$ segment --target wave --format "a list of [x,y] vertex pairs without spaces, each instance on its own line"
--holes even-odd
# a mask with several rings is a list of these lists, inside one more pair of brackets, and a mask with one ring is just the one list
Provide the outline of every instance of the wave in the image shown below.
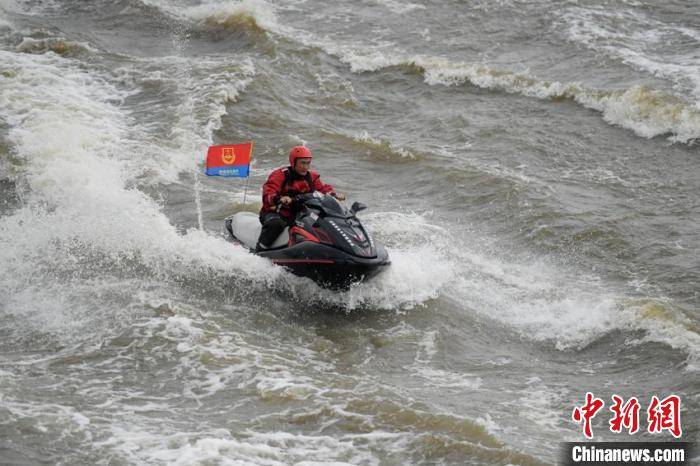
[[62,56],[73,57],[88,53],[96,53],[99,51],[84,42],[75,42],[61,38],[51,38],[37,39],[25,37],[20,44],[16,46],[15,50],[19,52],[38,54],[49,52],[53,52]]
[[157,8],[179,19],[193,21],[206,28],[217,27],[228,29],[247,31],[257,35],[264,35],[269,31],[277,32],[281,30],[273,7],[263,0],[243,0],[229,4],[213,3],[205,3],[192,7],[177,6],[170,2],[159,0],[143,0],[144,4]]
[[452,61],[442,57],[416,55],[386,54],[379,50],[369,52],[347,47],[325,41],[314,41],[306,39],[304,44],[318,47],[349,65],[354,73],[371,72],[398,67],[408,73],[422,75],[428,85],[455,86],[469,84],[485,89],[500,91],[545,100],[570,100],[586,108],[598,111],[609,124],[629,129],[639,136],[647,138],[666,135],[671,142],[691,143],[700,138],[700,109],[674,95],[642,85],[620,90],[607,90],[586,88],[583,84],[574,82],[570,83],[544,80],[528,74],[496,69],[486,64]]
[[423,155],[414,151],[398,146],[392,142],[384,139],[372,137],[366,130],[351,136],[335,133],[328,133],[331,137],[339,139],[347,146],[354,147],[357,153],[361,154],[373,160],[388,162],[402,163],[421,160],[425,158]]
[[700,138],[700,109],[674,95],[642,85],[620,90],[591,89],[576,81],[570,83],[545,80],[528,74],[496,69],[486,64],[458,62],[441,57],[416,55],[386,54],[380,50],[371,51],[349,47],[313,37],[279,24],[271,7],[264,2],[250,1],[213,11],[211,6],[203,6],[189,12],[189,16],[225,20],[229,15],[236,19],[241,14],[253,15],[258,27],[311,47],[316,47],[348,64],[354,73],[374,72],[390,68],[401,68],[409,73],[421,74],[428,85],[458,86],[467,83],[485,89],[494,90],[546,100],[569,100],[590,109],[598,111],[609,124],[629,129],[639,136],[649,138],[666,135],[672,142],[691,143]]
[[632,335],[642,331],[643,337],[638,341],[628,340],[627,344],[633,346],[647,342],[661,343],[688,355],[685,370],[691,372],[700,371],[700,331],[684,313],[662,299],[631,299],[625,292],[609,289],[598,277],[564,269],[559,265],[541,259],[536,261],[531,258],[502,258],[499,253],[489,253],[490,245],[479,245],[479,240],[473,240],[470,248],[454,248],[457,257],[452,259],[462,264],[460,274],[452,283],[447,295],[476,313],[514,330],[528,340],[551,343],[559,350],[577,350],[585,348],[614,331],[622,331]]
[[[22,197],[22,206],[0,219],[0,262],[4,263],[0,275],[0,301],[12,304],[12,309],[36,316],[40,329],[45,316],[63,310],[52,319],[79,324],[80,319],[71,319],[71,309],[98,309],[109,315],[109,309],[88,297],[98,299],[102,291],[80,293],[78,284],[88,282],[106,293],[114,279],[110,276],[120,270],[144,271],[152,280],[143,281],[141,287],[167,277],[196,276],[213,269],[223,276],[274,282],[281,273],[263,260],[201,230],[193,230],[181,234],[166,216],[158,202],[132,186],[144,169],[140,162],[140,141],[131,139],[132,118],[121,104],[128,94],[109,83],[109,78],[55,54],[31,55],[0,51],[0,76],[11,72],[11,77],[4,78],[0,108],[8,126],[8,140],[18,164],[16,177],[28,188]],[[191,166],[195,166],[194,156],[190,152]]]
[[202,16],[201,22],[208,27],[221,27],[226,29],[241,30],[251,32],[258,35],[266,35],[266,30],[258,24],[255,14],[245,10],[236,12],[224,11],[217,12],[212,14],[208,12]]
[[[591,89],[582,84],[544,80],[526,73],[495,69],[487,64],[459,62],[436,56],[410,55],[399,53],[386,54],[380,48],[370,49],[344,45],[316,37],[310,33],[297,30],[278,21],[274,7],[263,0],[245,0],[226,5],[209,3],[193,7],[176,7],[162,0],[143,0],[181,19],[197,21],[205,25],[249,30],[258,33],[271,33],[310,47],[318,48],[348,64],[354,73],[374,72],[390,68],[401,68],[408,72],[422,75],[428,85],[458,86],[467,83],[485,89],[494,90],[546,100],[570,100],[584,107],[600,112],[607,123],[633,131],[638,136],[649,138],[667,135],[670,141],[691,144],[700,137],[700,109],[674,95],[642,85],[620,90]],[[391,0],[384,6],[391,7]]]
[[[176,183],[181,174],[193,172],[195,163],[202,164],[207,145],[212,144],[215,132],[220,129],[229,104],[237,101],[240,95],[255,78],[257,73],[252,61],[247,57],[241,57],[232,64],[229,57],[200,57],[195,60],[179,56],[169,56],[160,58],[138,60],[119,69],[119,79],[133,83],[131,113],[139,119],[141,124],[131,130],[131,139],[148,148],[149,156],[138,161],[148,178],[159,183]],[[177,101],[165,107],[159,100],[164,93]]]
[[458,86],[467,83],[481,88],[526,96],[544,100],[569,100],[602,113],[605,122],[631,130],[646,139],[666,134],[672,142],[691,143],[700,137],[700,110],[673,95],[641,85],[622,90],[607,90],[589,89],[579,83],[564,83],[539,79],[528,74],[498,70],[483,64],[472,64],[461,62],[453,62],[443,58],[418,56],[410,58],[388,57],[378,53],[365,57],[352,54],[341,57],[356,72],[377,71],[385,68],[400,67],[411,73],[420,73],[428,85]]
[[423,410],[417,403],[407,403],[401,404],[388,400],[364,399],[350,399],[344,410],[370,418],[366,422],[376,430],[388,431],[411,432],[416,434],[415,442],[419,447],[418,452],[427,451],[436,458],[444,458],[456,453],[463,459],[468,458],[477,463],[500,465],[509,464],[538,465],[543,463],[535,458],[508,448],[479,422],[453,414],[436,413]]
[[669,23],[655,19],[638,9],[623,9],[615,11],[602,7],[589,6],[587,7],[572,7],[564,10],[560,20],[570,40],[595,52],[603,54],[638,69],[669,80],[684,90],[690,90],[700,105],[700,61],[696,53],[700,45],[700,33],[694,30],[675,23]]
[[357,100],[355,96],[355,91],[351,83],[343,79],[335,73],[326,75],[322,75],[315,72],[314,77],[325,98],[333,105],[338,105],[348,108],[353,108],[357,106]]
[[644,336],[639,340],[629,342],[634,345],[650,342],[656,342],[665,344],[674,349],[682,351],[688,354],[685,370],[689,372],[700,372],[700,328],[687,316],[679,309],[661,299],[637,299],[624,302],[620,313],[625,326],[632,330],[640,330],[644,332]]

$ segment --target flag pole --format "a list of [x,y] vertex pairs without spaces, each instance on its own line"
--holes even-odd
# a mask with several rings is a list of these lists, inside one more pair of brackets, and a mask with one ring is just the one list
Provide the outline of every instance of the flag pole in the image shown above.
[[250,157],[248,163],[248,173],[246,177],[245,185],[244,190],[244,198],[243,202],[244,206],[246,205],[246,201],[248,184],[250,176],[250,168],[252,164],[254,144],[254,141],[251,141],[250,153]]
[[246,179],[244,191],[244,198],[243,203],[245,207],[246,201],[247,191],[248,185],[249,175]]

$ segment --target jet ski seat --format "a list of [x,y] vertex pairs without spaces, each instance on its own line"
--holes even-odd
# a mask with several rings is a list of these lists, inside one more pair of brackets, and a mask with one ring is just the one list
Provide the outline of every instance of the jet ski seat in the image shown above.
[[[230,227],[231,233],[251,249],[255,249],[262,227],[258,215],[251,212],[242,212],[232,217]],[[287,246],[289,237],[287,226],[283,231],[268,249],[275,249]]]

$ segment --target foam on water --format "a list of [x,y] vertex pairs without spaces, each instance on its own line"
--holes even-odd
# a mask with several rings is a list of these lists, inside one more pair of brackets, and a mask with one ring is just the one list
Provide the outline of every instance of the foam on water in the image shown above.
[[375,0],[377,4],[381,5],[385,7],[394,13],[399,14],[404,14],[416,10],[425,10],[426,6],[419,4],[408,2],[401,2],[394,0]]
[[[630,346],[645,342],[659,342],[688,354],[685,371],[697,371],[700,354],[700,333],[680,310],[674,309],[670,303],[665,307],[657,300],[632,301],[625,290],[611,289],[596,275],[583,273],[575,267],[569,267],[549,261],[545,258],[517,257],[508,258],[495,253],[489,245],[476,252],[473,247],[457,248],[457,257],[453,259],[463,265],[450,290],[445,293],[486,318],[496,320],[517,331],[525,338],[537,341],[552,342],[557,349],[581,348],[614,330],[621,330],[627,332],[644,331],[644,338],[638,342],[629,342]],[[476,239],[472,244],[478,244],[480,240]]]
[[[138,340],[143,342],[162,343],[150,351],[153,357],[166,361],[176,354],[178,363],[175,373],[185,375],[181,395],[187,398],[202,400],[215,395],[219,392],[234,389],[256,395],[261,400],[300,400],[322,393],[314,380],[303,374],[309,372],[329,370],[327,366],[316,358],[313,352],[299,345],[289,348],[285,345],[270,346],[266,337],[237,332],[218,326],[210,316],[206,318],[194,310],[180,309],[180,313],[172,316],[154,318],[135,326]],[[241,312],[237,308],[229,312]],[[250,341],[257,337],[260,341]]]
[[449,293],[475,311],[491,319],[497,320],[520,331],[526,338],[543,341],[552,340],[560,348],[585,345],[611,330],[615,324],[611,315],[618,298],[599,283],[596,277],[581,276],[576,270],[566,271],[541,259],[523,258],[522,262],[480,252],[462,250],[459,254],[465,267],[453,292]]
[[438,352],[437,347],[439,335],[438,331],[427,331],[418,343],[418,347],[414,361],[408,368],[415,376],[423,379],[426,385],[435,387],[441,390],[458,389],[461,391],[466,390],[475,390],[481,387],[482,383],[482,379],[471,374],[462,372],[457,372],[433,367],[432,361]]
[[[198,307],[190,307],[178,301],[176,307],[131,325],[123,334],[102,341],[93,348],[71,348],[42,360],[26,360],[25,365],[39,368],[52,367],[33,388],[28,400],[22,400],[22,379],[2,378],[3,391],[0,395],[0,415],[9,426],[21,425],[42,441],[50,442],[59,435],[73,446],[87,444],[83,453],[71,452],[71,459],[82,459],[82,454],[135,463],[164,461],[170,464],[190,464],[206,460],[227,464],[287,464],[305,461],[376,462],[371,446],[394,444],[407,435],[376,432],[365,434],[281,433],[270,427],[261,408],[260,420],[232,416],[233,424],[225,429],[210,426],[202,417],[197,420],[195,429],[184,427],[183,420],[198,416],[199,410],[212,410],[213,417],[219,417],[223,408],[217,400],[205,400],[222,392],[225,400],[234,391],[237,405],[225,407],[233,411],[256,402],[269,406],[307,399],[311,395],[320,401],[333,384],[322,383],[326,374],[333,374],[333,369],[301,341],[280,342],[267,333],[236,332],[231,325],[219,326],[215,317]],[[60,394],[73,389],[82,397],[81,409],[36,401],[46,389]],[[200,407],[193,413],[184,400],[194,399]],[[141,362],[149,366],[149,377],[142,381]],[[285,409],[270,414],[287,423]],[[83,356],[97,364],[82,364]],[[67,365],[68,373],[59,372],[62,365]],[[154,414],[167,413],[167,419]],[[227,312],[240,312],[237,307]]]
[[[258,25],[271,32],[312,47],[318,47],[348,64],[354,73],[373,72],[398,66],[416,70],[424,75],[425,81],[428,85],[460,85],[466,83],[485,88],[547,100],[570,99],[585,107],[601,112],[608,123],[630,129],[637,135],[648,138],[669,134],[672,141],[685,143],[700,138],[700,111],[696,105],[689,104],[676,96],[640,85],[623,90],[604,90],[589,88],[580,83],[564,83],[537,78],[526,73],[499,70],[482,63],[465,63],[438,56],[408,54],[396,49],[395,44],[340,44],[326,38],[319,38],[310,32],[297,30],[274,19],[274,10],[264,2],[254,2],[250,5],[245,3],[222,7],[236,16],[242,8],[250,14],[254,14]],[[181,14],[195,19],[221,13],[221,6],[207,5],[186,13],[180,10]],[[690,64],[686,74],[690,77],[700,76],[697,72],[697,64]],[[669,75],[678,69],[671,67]]]
[[53,283],[42,277],[43,273],[37,270],[35,274],[37,281],[28,280],[24,274],[17,276],[23,280],[9,281],[3,276],[5,290],[0,295],[5,299],[0,311],[10,330],[4,342],[7,346],[19,346],[31,339],[36,347],[46,344],[38,335],[51,335],[50,341],[56,341],[60,344],[70,344],[84,339],[88,329],[90,337],[112,332],[138,313],[132,307],[132,290],[139,289],[141,283],[136,279],[122,279],[103,275],[99,278],[87,279],[64,278],[60,283]]
[[11,13],[18,13],[22,15],[41,16],[48,13],[49,15],[61,10],[65,6],[58,0],[49,0],[38,2],[30,0],[3,0],[0,3],[0,7]]
[[51,430],[55,432],[60,425],[62,434],[67,437],[77,437],[78,441],[91,442],[93,438],[90,429],[90,419],[73,407],[52,403],[32,403],[0,397],[0,407],[8,412],[10,417],[14,420],[25,419],[32,419],[30,431],[38,432],[43,435]]
[[[690,355],[685,370],[696,371],[700,354],[700,335],[678,311],[668,311],[674,318],[659,320],[642,305],[631,303],[625,290],[611,289],[596,275],[583,273],[577,267],[564,265],[543,257],[521,256],[509,257],[506,253],[500,254],[483,238],[472,237],[470,233],[463,231],[457,236],[444,228],[431,224],[429,215],[385,213],[366,215],[363,220],[376,237],[388,244],[393,266],[374,280],[357,286],[344,293],[330,292],[306,285],[294,289],[297,297],[306,301],[320,300],[350,310],[369,307],[383,309],[409,309],[441,296],[449,296],[470,311],[499,322],[515,330],[527,339],[551,343],[559,350],[584,347],[614,330],[632,331],[643,330],[644,340],[663,343]],[[478,378],[463,374],[439,373],[418,363],[417,375],[443,382],[446,387],[478,387],[481,383]],[[429,359],[435,345],[432,334],[426,334],[422,359]]]
[[[119,79],[136,88],[130,95],[135,103],[129,114],[136,118],[148,120],[129,128],[130,150],[121,162],[128,165],[140,182],[159,183],[177,183],[181,174],[198,172],[203,165],[207,146],[213,143],[213,135],[221,126],[227,105],[237,101],[239,96],[253,80],[256,73],[252,60],[244,56],[232,63],[228,57],[200,57],[196,60],[176,55],[157,58],[135,59],[133,63],[119,68],[117,74]],[[176,107],[166,106],[147,92],[154,88],[161,88],[175,95],[178,100]]]
[[641,330],[645,333],[641,340],[630,342],[631,346],[647,342],[659,342],[688,354],[685,370],[689,372],[700,372],[700,330],[692,322],[690,318],[678,309],[674,308],[673,304],[663,299],[655,300],[631,300],[623,305],[619,313],[623,325],[627,328],[633,330]]
[[132,430],[127,426],[114,425],[113,436],[105,442],[98,442],[98,446],[108,446],[121,452],[124,458],[134,463],[151,462],[161,462],[178,465],[199,464],[204,461],[215,461],[219,464],[233,465],[250,464],[273,466],[311,464],[337,465],[364,464],[379,464],[379,459],[374,456],[364,444],[396,442],[401,435],[374,433],[374,438],[360,435],[336,438],[330,436],[297,434],[282,432],[263,432],[249,431],[241,432],[239,437],[233,437],[228,430],[216,429],[209,431],[161,433]]
[[[374,464],[378,462],[373,450],[404,446],[412,434],[351,429],[328,433],[323,431],[284,433],[275,429],[278,422],[304,425],[308,410],[320,406],[330,417],[329,427],[340,420],[360,418],[355,423],[371,421],[372,415],[362,416],[342,408],[351,392],[335,388],[338,383],[337,369],[307,344],[314,344],[306,339],[278,340],[267,332],[257,333],[249,328],[240,333],[232,329],[235,325],[220,326],[215,317],[202,309],[178,305],[177,314],[155,317],[133,325],[120,339],[130,342],[128,346],[117,343],[118,354],[96,367],[90,365],[90,382],[63,380],[68,385],[79,383],[89,401],[85,417],[94,419],[85,428],[99,439],[90,446],[103,457],[108,456],[135,463],[164,461],[170,464],[191,464],[198,461],[211,460],[223,464],[295,464],[301,461],[340,462]],[[234,391],[235,406],[225,405],[231,415],[231,425],[224,429],[217,428],[221,420],[210,423],[199,417],[196,429],[184,427],[183,420],[193,416],[182,400],[195,399],[202,410],[213,410],[213,417],[220,417],[220,400],[228,400]],[[152,376],[163,385],[153,390],[148,381],[129,384],[129,392],[124,393],[113,390],[114,377],[131,376],[134,358],[145,361],[152,369]],[[242,417],[235,414],[238,409],[248,410],[255,403],[260,403],[259,416]],[[155,417],[150,410],[168,412],[168,421]],[[105,402],[95,407],[95,401],[105,397]],[[313,404],[295,404],[313,398]],[[232,315],[241,309],[226,308]],[[281,406],[270,413],[267,408]],[[289,408],[303,405],[303,410]],[[272,423],[265,420],[272,416]]]
[[[479,423],[400,396],[400,389],[385,396],[364,374],[345,374],[335,358],[325,358],[303,326],[294,329],[295,337],[281,342],[270,327],[253,325],[237,332],[236,327],[249,310],[245,304],[209,299],[190,306],[179,284],[201,274],[228,282],[241,277],[288,292],[306,303],[322,301],[350,310],[419,308],[430,300],[452,297],[462,311],[496,321],[530,339],[562,349],[580,348],[615,329],[642,334],[628,345],[662,342],[689,354],[687,370],[698,370],[699,333],[681,311],[654,301],[634,302],[578,267],[496,250],[460,228],[453,231],[429,212],[386,212],[361,215],[376,240],[386,243],[394,265],[377,279],[340,294],[321,289],[203,231],[179,232],[162,212],[162,206],[138,188],[146,177],[154,183],[170,183],[194,170],[227,108],[256,74],[251,60],[241,67],[225,68],[218,57],[198,57],[202,64],[179,57],[129,62],[114,76],[55,54],[48,42],[44,54],[0,52],[0,117],[9,124],[12,176],[22,191],[22,205],[0,219],[0,314],[12,322],[21,322],[18,333],[33,337],[32,329],[67,335],[64,343],[85,342],[85,323],[110,318],[128,321],[126,330],[108,324],[118,335],[101,339],[97,349],[70,347],[36,361],[28,357],[1,370],[0,415],[44,434],[47,445],[60,434],[102,462],[190,464],[209,461],[219,464],[381,464],[390,453],[418,451],[416,461],[465,456],[489,463],[537,463],[506,449],[490,432],[501,429],[488,415]],[[541,81],[531,77],[482,69],[462,77],[449,62],[421,63],[401,59],[395,64],[422,73],[429,84],[446,85],[481,82],[483,87],[548,99],[591,97],[603,110],[614,107],[604,93]],[[483,379],[467,373],[440,368],[440,331],[423,332],[402,322],[386,333],[413,336],[416,354],[404,367],[435,391],[465,391],[483,389]],[[146,81],[175,89],[174,122],[159,140],[160,128],[142,128],[134,112],[145,111],[129,101]],[[535,378],[528,380],[513,408],[532,407],[519,415],[543,430],[555,430],[556,406],[563,395]],[[185,9],[195,21],[227,23],[251,10],[256,24],[282,30],[263,1]],[[355,141],[398,160],[414,160],[389,140],[360,133]],[[85,402],[78,408],[40,401],[44,393],[71,393],[75,386]],[[35,401],[23,401],[21,371],[34,365],[43,375],[29,393]],[[634,106],[638,95],[622,91],[619,109],[610,112],[611,122],[631,120],[625,109]],[[247,408],[256,402],[262,407],[254,420],[233,411],[228,419],[212,419],[225,408]],[[199,73],[208,68],[222,70],[200,86]],[[667,97],[639,87],[640,98]],[[141,379],[145,366],[159,385]],[[155,310],[136,319],[130,313],[137,309]],[[661,131],[638,123],[634,131]],[[678,121],[666,126],[678,130]]]
[[513,403],[511,409],[519,415],[538,426],[543,430],[549,432],[559,432],[559,436],[566,436],[567,432],[571,437],[571,429],[563,428],[560,421],[561,417],[560,409],[556,404],[565,404],[566,396],[566,391],[560,388],[555,390],[545,386],[539,377],[533,376],[528,379],[525,383],[525,388],[519,392],[519,398],[517,402]]
[[[572,7],[564,10],[561,19],[571,40],[597,52],[602,52],[611,57],[618,59],[636,68],[667,79],[677,84],[681,90],[690,90],[695,99],[695,107],[700,109],[700,56],[696,53],[700,46],[700,32],[676,24],[663,22],[652,18],[638,9],[611,10],[606,7]],[[668,53],[673,49],[675,53]]]
[[382,309],[410,309],[421,305],[430,299],[437,297],[454,277],[454,265],[448,260],[449,246],[441,228],[428,223],[423,216],[414,213],[406,214],[395,212],[377,212],[370,214],[362,215],[362,220],[368,230],[377,241],[386,245],[392,264],[389,268],[370,281],[355,285],[345,292],[338,292],[319,288],[306,279],[290,279],[290,290],[297,299],[310,302],[318,301],[340,307],[348,311],[367,308]]
[[357,100],[354,89],[351,83],[336,73],[325,74],[315,73],[314,76],[319,88],[323,93],[326,98],[333,102],[340,103],[342,106],[352,108],[357,105]]
[[[363,221],[379,240],[387,243],[393,266],[372,281],[355,286],[346,292],[338,293],[320,289],[303,278],[289,284],[293,294],[301,301],[330,303],[349,311],[366,308],[387,309],[410,309],[441,296],[447,296],[460,303],[468,310],[497,321],[515,330],[527,339],[551,343],[559,350],[584,347],[614,330],[632,331],[643,330],[645,341],[659,342],[689,354],[686,370],[697,371],[700,354],[700,336],[680,311],[670,310],[664,315],[673,317],[659,320],[647,305],[629,301],[626,290],[612,289],[597,275],[582,272],[578,267],[563,265],[545,257],[519,256],[511,257],[505,252],[499,255],[485,238],[474,237],[466,230],[455,236],[449,230],[430,223],[430,213],[421,215],[383,212],[364,215]],[[444,381],[445,386],[479,386],[480,380],[465,374],[437,373],[419,364],[417,375]],[[425,356],[419,358],[429,359],[435,343],[429,333],[423,344]]]
[[[130,139],[131,117],[120,105],[126,96],[96,72],[89,73],[69,60],[53,54],[31,55],[0,51],[0,78],[3,88],[0,104],[2,116],[8,125],[16,179],[27,187],[23,206],[0,220],[0,258],[5,266],[2,271],[3,293],[20,308],[19,298],[35,299],[31,293],[26,293],[33,282],[42,281],[45,287],[59,291],[61,280],[51,268],[74,274],[87,267],[97,254],[100,258],[94,271],[100,277],[100,265],[139,263],[152,268],[158,273],[176,274],[188,269],[215,269],[220,273],[271,280],[282,272],[265,261],[200,230],[180,234],[161,211],[161,207],[151,198],[131,186],[143,168],[126,157],[141,141]],[[39,292],[33,305],[39,310],[42,296]],[[47,269],[46,276],[37,276],[37,270]]]

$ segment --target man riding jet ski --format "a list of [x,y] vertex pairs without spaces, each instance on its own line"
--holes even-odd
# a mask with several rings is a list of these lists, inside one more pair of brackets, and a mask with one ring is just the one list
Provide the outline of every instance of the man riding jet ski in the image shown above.
[[256,248],[256,252],[267,249],[286,227],[292,225],[294,221],[293,199],[295,195],[316,191],[323,193],[329,193],[337,199],[343,201],[346,196],[334,192],[333,186],[322,182],[318,173],[309,169],[312,159],[312,152],[306,146],[295,146],[289,153],[290,166],[276,169],[270,173],[267,180],[263,186],[262,201],[262,207],[260,211],[260,221],[262,225],[262,230]]
[[260,256],[269,258],[275,263],[287,267],[295,274],[311,278],[322,286],[338,289],[346,289],[353,283],[365,280],[375,275],[390,263],[387,253],[383,246],[376,244],[358,220],[355,213],[367,207],[357,202],[348,210],[337,201],[344,200],[345,196],[335,192],[332,186],[322,182],[317,172],[309,170],[312,157],[311,151],[303,146],[296,146],[289,153],[290,166],[277,169],[272,171],[263,187],[263,203],[259,217],[249,212],[240,212],[226,219],[226,227],[234,239],[243,244]]

